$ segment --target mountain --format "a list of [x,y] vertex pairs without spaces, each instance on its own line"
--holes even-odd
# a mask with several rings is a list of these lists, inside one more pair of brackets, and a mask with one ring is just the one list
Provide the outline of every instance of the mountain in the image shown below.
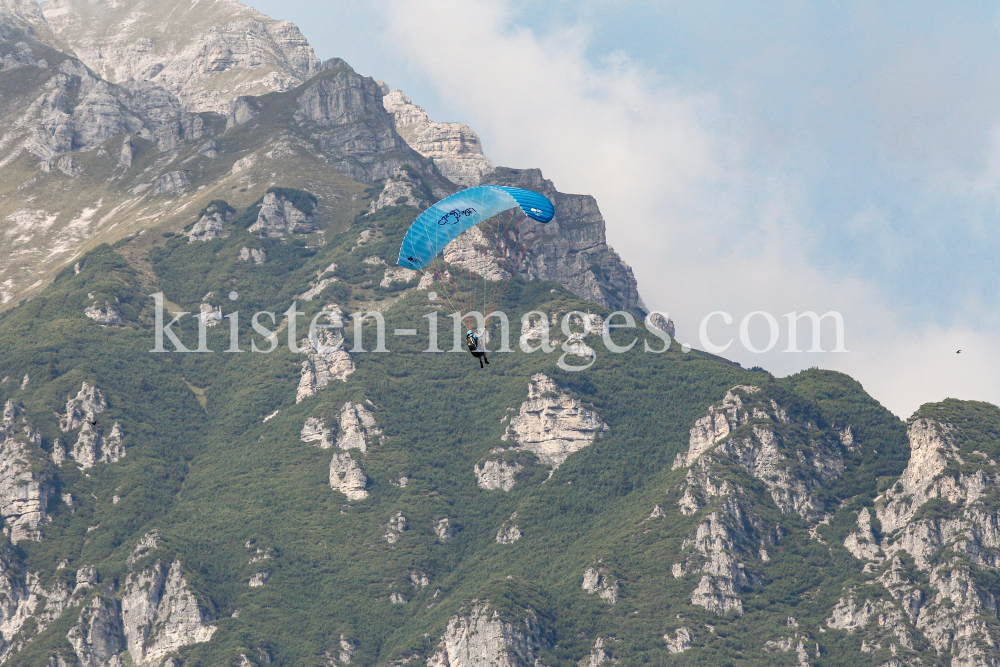
[[[997,524],[1000,408],[951,398],[899,421],[846,375],[815,369],[780,379],[671,342],[668,322],[607,333],[626,352],[611,353],[601,325],[615,308],[646,314],[630,270],[604,239],[605,222],[593,197],[560,193],[538,170],[494,167],[467,125],[434,122],[403,95],[333,59],[303,72],[300,83],[251,94],[223,82],[264,81],[307,50],[276,38],[293,30],[229,2],[178,2],[171,8],[129,0],[36,5],[5,0],[0,17],[0,103],[6,127],[0,142],[5,309],[0,318],[0,664],[21,666],[300,666],[565,667],[606,664],[975,667],[1000,664],[1000,531]],[[502,308],[513,316],[508,353],[498,323],[488,326],[491,365],[482,371],[464,351],[432,282],[392,265],[408,223],[429,203],[474,182],[516,185],[548,195],[558,213],[504,293]],[[241,21],[257,22],[270,37],[252,40],[270,60],[258,66],[234,56],[233,71],[182,78],[192,45],[239,40]],[[170,76],[122,79],[92,59],[118,58],[156,29],[181,36],[183,21],[199,27],[177,41],[151,45]],[[206,90],[221,108],[199,109]],[[552,325],[546,353],[540,314]]]

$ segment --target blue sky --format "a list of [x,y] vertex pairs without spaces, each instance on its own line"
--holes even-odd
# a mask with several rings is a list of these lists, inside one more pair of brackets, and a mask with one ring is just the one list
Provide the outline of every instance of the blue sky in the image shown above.
[[[589,2],[494,0],[380,0],[367,5],[307,0],[252,0],[248,2],[270,16],[297,23],[321,58],[342,57],[358,71],[401,88],[435,120],[467,122],[481,135],[487,155],[504,166],[541,168],[561,191],[594,194],[607,219],[609,241],[636,272],[645,302],[676,320],[679,338],[699,348],[699,323],[713,310],[731,312],[735,324],[726,328],[717,317],[706,331],[715,343],[736,339],[725,355],[747,365],[760,365],[780,375],[815,365],[845,371],[861,381],[874,396],[904,418],[922,403],[951,396],[1000,403],[1000,270],[1000,15],[995,5],[980,3]],[[785,312],[842,312],[849,353],[786,353],[786,331],[769,354],[752,354],[739,341],[739,323],[749,312],[768,311],[782,324]],[[766,343],[766,331],[748,330],[758,349]]]

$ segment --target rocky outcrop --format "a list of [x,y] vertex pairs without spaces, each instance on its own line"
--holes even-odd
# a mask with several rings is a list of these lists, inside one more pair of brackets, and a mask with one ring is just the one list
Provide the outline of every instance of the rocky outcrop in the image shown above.
[[124,434],[119,423],[117,421],[106,438],[101,434],[100,430],[92,426],[90,422],[84,422],[77,439],[68,455],[80,465],[81,470],[92,467],[98,463],[114,463],[125,456],[125,449],[123,444]]
[[210,624],[215,617],[202,606],[185,579],[180,561],[175,560],[169,566],[159,561],[141,570],[129,572],[120,593],[122,620],[127,649],[133,661],[140,664],[153,664],[170,654],[186,646],[207,641],[211,638],[216,628]]
[[190,181],[185,171],[173,171],[158,176],[153,182],[152,191],[152,195],[181,193],[190,187]]
[[680,627],[671,635],[670,633],[664,634],[663,638],[670,653],[681,653],[691,648],[692,642],[692,635],[689,629],[685,627]]
[[733,478],[731,466],[736,466],[746,475],[760,482],[781,513],[794,513],[809,521],[819,521],[828,507],[824,485],[838,477],[844,470],[842,443],[833,429],[824,431],[808,420],[797,422],[788,411],[756,386],[737,386],[728,391],[720,403],[711,405],[690,431],[688,450],[677,455],[673,468],[689,468],[679,489],[678,505],[682,514],[692,515],[712,506],[682,544],[683,561],[674,564],[672,570],[677,579],[700,573],[700,580],[691,595],[691,602],[719,614],[743,614],[741,595],[760,584],[760,577],[745,564],[767,560],[765,545],[772,540],[776,529],[765,522],[753,507],[757,502],[738,479]]
[[405,163],[418,171],[429,176],[434,172],[431,162],[412,149],[396,131],[394,119],[382,105],[382,89],[373,79],[359,75],[342,60],[336,58],[323,63],[321,75],[313,79],[297,96],[296,120],[312,130],[312,136],[320,153],[329,164],[359,182],[370,183],[389,178]]
[[383,536],[390,545],[396,543],[402,534],[408,527],[406,518],[400,510],[393,516],[391,516],[385,528],[385,531]]
[[513,260],[504,261],[511,253],[498,252],[495,248],[496,242],[486,238],[486,234],[491,234],[491,230],[484,231],[479,225],[470,228],[447,244],[442,251],[441,257],[446,262],[474,274],[478,275],[491,282],[498,282],[510,279]]
[[514,512],[506,522],[499,529],[495,537],[495,542],[499,544],[511,544],[520,539],[523,535],[522,531],[515,523],[518,517],[517,512]]
[[419,275],[416,271],[402,267],[388,267],[385,272],[383,277],[379,284],[382,287],[387,288],[396,283],[407,283],[414,279]]
[[231,234],[231,229],[228,225],[232,220],[236,211],[223,202],[213,204],[206,208],[199,219],[188,233],[188,242],[207,241],[217,238],[226,238]]
[[310,417],[306,419],[300,434],[300,438],[303,442],[312,443],[322,449],[327,449],[333,446],[334,429],[326,427],[323,420],[318,417]]
[[249,231],[265,238],[283,238],[291,234],[307,234],[316,231],[313,215],[299,209],[289,199],[275,192],[268,192],[263,199],[257,221],[250,226]]
[[416,105],[398,89],[390,90],[385,84],[381,84],[385,109],[393,116],[397,131],[415,151],[432,160],[443,175],[453,182],[467,187],[477,185],[482,176],[493,170],[493,163],[484,155],[479,137],[469,126],[461,123],[438,123],[431,121],[423,108]]
[[124,322],[121,312],[107,300],[105,300],[105,306],[102,310],[96,302],[84,310],[84,315],[100,324],[104,326],[122,326]]
[[210,3],[187,0],[172,6],[170,21],[165,23],[155,0],[134,0],[96,5],[79,0],[52,0],[43,6],[46,19],[60,40],[70,46],[80,59],[110,82],[147,81],[175,95],[188,110],[227,113],[232,102],[238,95],[256,95],[293,89],[318,71],[320,63],[298,28],[289,22],[272,20],[255,10],[232,0]]
[[538,169],[511,169],[500,167],[482,178],[481,183],[523,188],[543,194],[554,203],[555,219],[544,225],[520,225],[519,232],[526,242],[530,234],[541,233],[540,237],[528,244],[527,254],[518,266],[518,272],[529,279],[554,281],[585,300],[597,303],[611,310],[627,310],[644,316],[647,310],[640,297],[632,270],[607,243],[605,222],[594,198],[588,195],[568,195],[556,191],[551,181],[544,179]]
[[555,469],[564,462],[569,455],[591,444],[595,438],[609,429],[595,411],[584,406],[581,401],[570,396],[560,389],[552,379],[540,373],[531,377],[528,388],[528,400],[521,405],[519,413],[512,418],[503,439],[516,441],[517,448],[533,452],[541,463]]
[[77,570],[74,584],[71,577],[60,576],[47,587],[42,586],[37,575],[28,571],[10,546],[0,547],[0,661],[9,664],[17,664],[12,659],[31,638],[19,634],[29,619],[34,623],[37,633],[43,632],[69,607],[80,603],[97,583],[97,573],[93,567],[85,566]]
[[539,649],[549,645],[540,625],[537,613],[529,608],[523,609],[523,618],[506,618],[491,608],[488,602],[475,600],[470,603],[471,608],[451,618],[434,654],[427,661],[428,667],[533,667],[536,663],[536,654]]
[[242,247],[239,256],[240,260],[253,263],[254,264],[263,264],[266,260],[266,254],[263,248],[254,248]]
[[354,403],[349,401],[343,405],[338,416],[339,432],[337,436],[337,446],[344,450],[357,449],[366,454],[369,444],[375,442],[382,442],[384,437],[370,410],[363,403]]
[[366,489],[367,480],[358,463],[354,460],[349,452],[338,452],[333,455],[330,466],[329,485],[334,489],[341,492],[351,501],[364,500],[369,495]]
[[108,406],[107,400],[96,386],[91,386],[88,382],[83,382],[80,390],[75,397],[70,397],[67,402],[64,415],[60,416],[60,428],[64,433],[78,428],[86,422],[93,422],[96,415],[104,411]]
[[[839,476],[844,471],[844,459],[839,439],[821,431],[809,422],[801,424],[806,433],[786,426],[791,424],[787,414],[776,402],[761,395],[758,387],[738,386],[728,391],[722,402],[709,408],[708,414],[698,420],[690,432],[688,452],[677,455],[673,468],[693,466],[706,454],[735,461],[749,474],[764,483],[776,505],[783,513],[794,512],[807,519],[820,517],[827,507],[821,491],[823,482]],[[703,502],[698,496],[699,491],[711,496],[720,493],[703,485],[712,482],[698,476],[702,473],[691,470],[688,474],[688,482],[681,503],[682,511],[689,513],[696,510]],[[732,435],[739,427],[744,427],[739,434]]]
[[619,599],[619,586],[617,580],[608,574],[606,568],[600,565],[588,568],[584,573],[582,588],[589,593],[595,594],[610,605],[616,604]]
[[871,515],[868,509],[864,508],[858,513],[857,529],[849,534],[844,543],[845,548],[860,560],[876,560],[881,551],[878,545],[878,539],[872,528]]
[[[907,424],[911,458],[899,481],[876,501],[875,512],[882,529],[876,534],[867,511],[860,513],[857,526],[844,543],[856,557],[869,561],[868,572],[887,555],[888,566],[883,566],[877,580],[889,591],[892,599],[872,601],[852,592],[845,595],[827,624],[850,631],[870,626],[865,640],[868,647],[891,646],[907,649],[915,643],[907,627],[913,626],[939,655],[950,655],[951,667],[1000,664],[998,606],[992,591],[982,583],[1000,567],[1000,527],[994,509],[997,497],[995,487],[1000,476],[995,459],[982,450],[984,442],[998,442],[995,432],[968,430],[972,419],[959,420],[960,427],[950,422],[943,405],[926,407]],[[983,404],[966,405],[953,400],[945,404],[961,417],[963,410],[972,413]],[[870,629],[876,614],[881,634]],[[903,562],[912,558],[912,569]]]
[[486,490],[496,490],[509,491],[515,486],[517,475],[523,470],[523,466],[516,462],[508,462],[501,459],[487,459],[484,463],[475,465],[474,470],[479,488]]
[[400,168],[395,171],[392,176],[386,179],[378,198],[369,205],[369,211],[373,212],[392,205],[406,205],[421,209],[426,208],[429,204],[409,169]]
[[81,667],[111,667],[123,665],[118,655],[125,648],[124,633],[118,601],[113,598],[98,595],[83,607],[77,621],[67,634],[67,639],[72,646]]
[[[299,383],[296,394],[296,403],[316,394],[334,380],[345,381],[356,369],[355,365],[347,351],[341,348],[344,341],[341,329],[319,329],[314,342],[308,336],[300,342],[300,348],[305,349],[307,358],[302,363]],[[331,311],[329,318],[331,324],[343,324],[343,313]]]
[[434,532],[439,542],[446,542],[455,537],[456,533],[455,529],[451,526],[449,517],[444,517],[434,522],[432,526]]
[[199,305],[199,312],[198,317],[204,322],[206,327],[212,327],[216,326],[222,321],[223,317],[221,306],[217,306],[208,302],[204,302]]
[[41,536],[38,527],[48,519],[47,511],[49,502],[55,490],[49,469],[35,443],[25,441],[22,436],[8,437],[0,443],[0,511],[4,524],[4,532],[14,544],[22,540],[38,540]]

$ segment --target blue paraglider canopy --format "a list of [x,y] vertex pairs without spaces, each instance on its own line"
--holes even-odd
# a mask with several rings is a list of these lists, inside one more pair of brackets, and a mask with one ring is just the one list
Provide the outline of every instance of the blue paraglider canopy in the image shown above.
[[398,265],[412,269],[422,270],[453,240],[468,229],[505,211],[518,207],[525,217],[547,224],[554,216],[554,205],[545,197],[529,190],[493,185],[484,185],[463,190],[436,203],[421,214],[410,226],[400,248]]

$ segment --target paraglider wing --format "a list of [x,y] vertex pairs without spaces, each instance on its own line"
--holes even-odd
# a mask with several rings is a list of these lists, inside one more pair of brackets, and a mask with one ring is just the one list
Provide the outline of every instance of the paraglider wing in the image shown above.
[[553,204],[542,195],[523,189],[489,185],[483,185],[463,190],[436,203],[421,214],[410,226],[401,245],[398,262],[400,266],[418,270],[425,268],[448,244],[466,230],[502,212],[519,206],[525,216],[543,223],[549,222],[554,216]]

